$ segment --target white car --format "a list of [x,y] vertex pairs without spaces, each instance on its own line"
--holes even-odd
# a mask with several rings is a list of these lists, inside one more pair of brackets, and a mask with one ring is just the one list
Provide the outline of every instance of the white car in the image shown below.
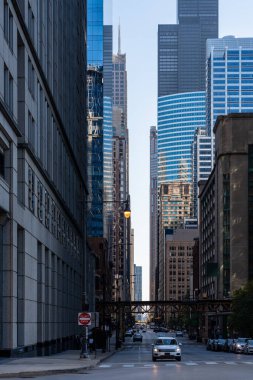
[[155,361],[158,359],[174,359],[178,361],[181,361],[181,343],[178,343],[176,339],[173,337],[160,337],[155,340],[155,342],[152,348],[152,360]]

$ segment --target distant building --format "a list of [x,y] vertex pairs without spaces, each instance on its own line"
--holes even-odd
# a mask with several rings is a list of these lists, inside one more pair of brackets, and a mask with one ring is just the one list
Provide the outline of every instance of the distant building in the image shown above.
[[191,183],[182,179],[180,180],[160,185],[159,202],[160,200],[159,211],[159,237],[158,280],[158,296],[159,300],[165,300],[165,271],[164,262],[165,258],[166,230],[172,230],[183,227],[184,219],[191,217]]
[[180,229],[174,230],[166,229],[165,234],[165,251],[164,264],[165,268],[164,275],[164,300],[182,300],[192,298],[194,297],[193,280],[193,247],[195,243],[194,239],[198,238],[198,229]]
[[193,216],[198,219],[198,182],[202,180],[206,180],[210,174],[212,169],[211,153],[212,147],[211,140],[211,136],[208,136],[206,128],[197,128],[195,132],[194,137],[192,144],[192,181],[193,185],[192,192],[192,196]]
[[150,235],[150,274],[149,278],[150,284],[150,300],[155,300],[157,296],[156,291],[157,272],[158,258],[158,198],[157,175],[157,131],[155,126],[150,127],[150,229],[149,227]]
[[215,136],[215,150],[216,162],[213,170],[207,181],[201,185],[200,192],[200,286],[202,296],[219,299],[231,296],[233,292],[243,286],[249,281],[253,279],[253,257],[251,253],[253,249],[253,205],[252,201],[253,187],[253,137],[252,133],[253,127],[253,113],[240,114],[221,115],[217,120],[214,130]]
[[135,277],[134,282],[135,280],[135,287],[134,285],[135,291],[135,301],[142,301],[142,266],[140,266],[134,265],[134,273]]
[[[118,50],[117,54],[113,54],[112,61],[112,86],[113,112],[112,116],[113,124],[113,155],[112,159],[113,167],[113,200],[115,203],[115,209],[113,214],[112,233],[112,237],[113,243],[111,248],[114,277],[121,279],[120,284],[121,288],[120,290],[122,300],[129,300],[131,296],[131,248],[130,244],[131,240],[131,219],[126,220],[123,214],[124,202],[128,199],[130,203],[129,188],[129,144],[127,122],[127,81],[126,58],[126,54],[121,53],[121,45],[120,26],[118,33]],[[115,286],[113,295],[113,299],[116,299],[117,290]]]
[[[251,112],[253,108],[253,38],[236,38],[232,36],[228,36],[218,39],[208,39],[206,51],[207,67],[207,119],[208,135],[213,137],[213,128],[218,116],[238,112],[244,113]],[[215,158],[212,155],[212,166],[213,168]],[[214,140],[211,141],[214,145]]]
[[205,91],[205,56],[206,40],[209,38],[218,38],[218,0],[178,0],[177,7],[178,24],[174,25],[158,25],[158,97],[177,93],[201,91]]
[[157,130],[158,174],[158,186],[163,183],[177,179],[180,171],[180,163],[184,160],[187,164],[188,170],[187,179],[191,181],[192,171],[191,167],[192,163],[192,153],[191,153],[193,137],[197,128],[204,128],[206,121],[206,112],[205,91],[199,92],[183,93],[165,96],[158,98],[158,126]]

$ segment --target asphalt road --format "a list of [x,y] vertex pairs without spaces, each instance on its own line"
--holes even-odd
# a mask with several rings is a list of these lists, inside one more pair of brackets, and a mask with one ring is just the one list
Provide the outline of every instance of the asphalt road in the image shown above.
[[[238,380],[239,377],[243,380],[252,380],[253,376],[253,356],[239,354],[218,352],[207,351],[204,345],[190,341],[186,338],[181,338],[177,339],[182,343],[182,362],[170,361],[162,361],[152,362],[151,351],[151,345],[154,339],[158,334],[149,331],[143,334],[143,343],[135,342],[133,343],[131,338],[126,338],[123,349],[118,352],[95,368],[78,374],[71,374],[40,377],[33,377],[37,379],[52,380],[80,380],[161,380],[169,379],[206,380]],[[172,335],[170,334],[161,334],[164,335]]]

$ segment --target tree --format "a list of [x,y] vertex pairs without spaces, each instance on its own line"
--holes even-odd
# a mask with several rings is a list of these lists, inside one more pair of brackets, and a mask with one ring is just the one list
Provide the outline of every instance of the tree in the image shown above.
[[231,326],[240,336],[251,337],[253,336],[253,281],[250,281],[247,285],[234,292],[232,302],[232,314],[230,318],[230,322]]

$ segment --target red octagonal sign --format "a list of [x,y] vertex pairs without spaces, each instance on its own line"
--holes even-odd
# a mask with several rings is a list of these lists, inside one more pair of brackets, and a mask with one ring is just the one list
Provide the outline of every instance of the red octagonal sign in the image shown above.
[[83,313],[78,313],[78,325],[88,326],[91,325],[91,313],[81,312]]

